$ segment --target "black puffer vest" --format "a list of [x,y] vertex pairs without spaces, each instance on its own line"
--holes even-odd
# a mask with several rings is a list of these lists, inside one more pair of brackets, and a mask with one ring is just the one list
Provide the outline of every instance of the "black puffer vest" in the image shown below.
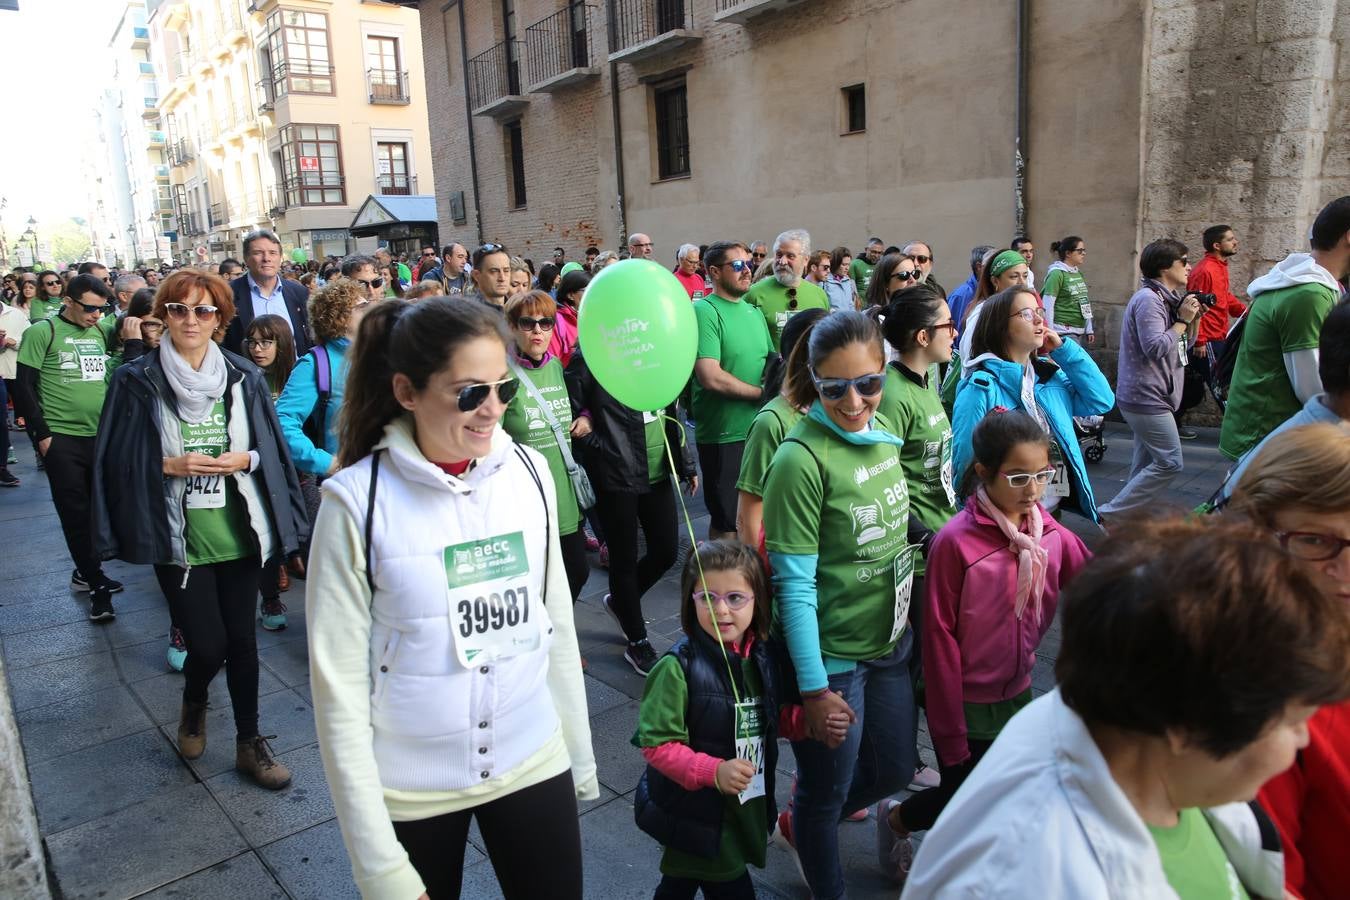
[[[637,787],[634,804],[636,825],[662,845],[705,858],[715,858],[719,850],[725,807],[730,798],[709,787],[690,792],[648,765]],[[726,664],[716,640],[700,630],[693,638],[685,636],[667,652],[679,659],[688,687],[687,728],[691,749],[722,759],[734,758],[735,701]],[[779,679],[768,641],[758,640],[752,646],[749,659],[759,676],[761,716],[765,726],[765,798],[767,825],[771,828],[777,817],[774,776],[777,757]],[[743,698],[747,693],[743,669],[745,660],[732,656],[732,669],[737,680],[736,689]]]

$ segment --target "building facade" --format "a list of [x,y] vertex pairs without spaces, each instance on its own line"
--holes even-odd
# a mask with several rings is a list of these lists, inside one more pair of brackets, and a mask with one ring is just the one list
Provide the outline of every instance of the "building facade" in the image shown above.
[[589,243],[617,249],[628,231],[652,235],[658,260],[672,264],[679,244],[729,238],[769,240],[786,227],[807,227],[820,248],[843,244],[857,252],[871,234],[896,244],[920,238],[934,247],[938,279],[952,287],[966,277],[969,247],[985,243],[1006,246],[1016,231],[1031,234],[1040,254],[1033,268],[1043,273],[1051,242],[1070,233],[1084,237],[1091,251],[1084,272],[1102,309],[1103,348],[1113,348],[1118,318],[1137,281],[1137,250],[1157,236],[1177,236],[1200,255],[1199,233],[1207,223],[1230,222],[1247,243],[1234,265],[1234,285],[1304,243],[1311,217],[1326,199],[1350,192],[1344,84],[1350,77],[1350,54],[1338,52],[1350,28],[1350,4],[1340,0],[1019,0],[995,4],[973,0],[468,0],[409,2],[421,15],[442,236],[464,241],[495,240],[538,260],[560,244],[575,259]]
[[409,88],[422,83],[420,36],[414,12],[374,0],[304,0],[245,3],[241,0],[152,0],[148,21],[164,91],[158,109],[166,142],[179,257],[213,261],[242,254],[242,236],[258,226],[276,229],[288,254],[299,248],[310,258],[373,249],[381,239],[397,245],[401,238],[394,222],[387,235],[358,239],[350,233],[357,211],[371,195],[415,195],[420,178],[429,188],[433,180],[425,100]]

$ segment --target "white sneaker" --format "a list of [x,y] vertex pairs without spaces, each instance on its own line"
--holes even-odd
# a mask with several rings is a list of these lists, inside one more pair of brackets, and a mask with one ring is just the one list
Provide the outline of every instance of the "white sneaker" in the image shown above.
[[913,861],[914,849],[908,835],[902,837],[895,832],[889,823],[889,814],[891,809],[899,805],[898,801],[890,799],[882,799],[876,808],[877,824],[877,845],[878,863],[883,873],[899,885],[904,884]]
[[940,783],[940,773],[936,770],[930,768],[921,762],[908,787],[911,792],[915,792],[938,787]]

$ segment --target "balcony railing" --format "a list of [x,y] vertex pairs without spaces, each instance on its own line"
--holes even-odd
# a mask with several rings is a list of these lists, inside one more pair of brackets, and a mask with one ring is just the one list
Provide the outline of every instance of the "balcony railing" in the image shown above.
[[216,202],[209,205],[208,220],[209,227],[213,229],[225,226],[229,220],[227,208],[225,202]]
[[520,74],[518,61],[520,42],[501,42],[469,60],[470,104],[474,114],[491,115],[501,115],[522,107],[528,102],[521,94]]
[[692,0],[615,0],[613,17],[610,23],[609,46],[612,59],[631,61],[671,50],[702,37],[692,30]]
[[415,195],[417,191],[417,176],[402,174],[379,174],[376,179],[378,193],[382,195]]
[[371,68],[366,71],[366,77],[369,102],[375,104],[405,105],[410,103],[409,80],[407,72],[394,69]]
[[285,201],[287,207],[308,206],[341,205],[345,204],[345,180],[343,176],[330,173],[304,172],[297,176],[293,175],[285,179],[284,185],[286,194]]
[[187,213],[185,214],[180,212],[177,216],[180,235],[189,237],[203,234],[204,232],[200,224],[200,216],[196,213]]
[[255,84],[256,109],[260,113],[272,110],[275,102],[274,83],[271,78],[263,78]]
[[175,166],[184,165],[191,162],[195,159],[195,154],[191,142],[184,138],[180,138],[170,146],[169,151],[170,164]]
[[531,91],[546,91],[558,88],[597,74],[599,70],[594,56],[591,38],[590,12],[595,8],[580,2],[572,2],[566,7],[526,28],[525,34],[528,81]]
[[267,208],[267,216],[274,219],[283,216],[287,208],[285,191],[269,190],[266,195],[265,204]]
[[278,62],[273,68],[272,77],[273,100],[279,99],[290,92],[327,94],[333,92],[334,67],[329,63],[304,60]]

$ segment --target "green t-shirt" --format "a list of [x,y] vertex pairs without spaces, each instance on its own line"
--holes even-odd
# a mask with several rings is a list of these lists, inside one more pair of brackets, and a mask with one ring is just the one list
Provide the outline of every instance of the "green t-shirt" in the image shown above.
[[1053,308],[1054,324],[1080,329],[1085,327],[1087,318],[1084,312],[1090,312],[1088,289],[1081,273],[1068,271],[1056,268],[1048,272],[1045,282],[1041,289],[1041,295],[1054,297]]
[[1029,686],[1025,691],[1009,699],[990,703],[963,702],[964,716],[967,728],[967,738],[979,740],[994,741],[1014,715],[1032,701],[1032,693]]
[[1162,866],[1168,882],[1182,900],[1248,900],[1249,896],[1207,820],[1198,808],[1181,810],[1178,824],[1170,828],[1147,826],[1161,857]]
[[[803,279],[792,289],[786,288],[772,276],[755,283],[744,297],[744,301],[760,309],[765,319],[775,351],[779,349],[779,337],[783,326],[794,313],[807,309],[830,309],[828,297],[820,287]],[[796,292],[790,296],[789,290]]]
[[786,434],[803,415],[780,394],[764,405],[754,418],[747,437],[736,489],[758,497],[764,496],[768,470],[776,452]]
[[[952,457],[952,429],[938,393],[936,378],[930,368],[928,385],[923,385],[896,369],[897,364],[887,365],[885,386],[878,411],[895,429],[894,433],[904,441],[900,454],[901,464],[910,492],[910,501],[914,513],[927,528],[937,531],[957,512]],[[915,562],[918,574],[924,573],[924,563],[921,559]]]
[[[576,531],[580,521],[579,506],[555,435],[536,401],[522,385],[508,406],[502,420],[503,429],[517,441],[538,451],[546,460],[553,478],[558,501],[558,525],[560,534],[567,535]],[[519,364],[520,371],[536,388],[561,428],[570,448],[571,409],[561,364],[555,357],[536,369],[523,362]]]
[[[897,447],[891,443],[853,444],[838,437],[826,426],[805,416],[792,428],[774,456],[766,484],[764,518],[768,551],[817,557],[816,580],[820,643],[823,654],[845,660],[873,660],[891,651],[906,625],[916,555],[908,543],[909,492]],[[891,425],[878,415],[873,426],[891,432]]]
[[[699,857],[668,847],[664,851],[659,870],[665,875],[714,881],[728,881],[738,877],[750,864],[763,868],[768,837],[765,798],[757,797],[743,804],[733,795],[724,798],[724,816],[718,855],[712,859]],[[654,747],[671,742],[689,743],[686,719],[689,701],[685,673],[678,659],[668,653],[659,660],[647,677],[633,742],[639,748]],[[745,680],[744,701],[758,703],[761,686],[757,669],[749,661],[732,656],[732,661],[740,661]]]
[[669,465],[666,454],[665,447],[663,411],[643,412],[644,430],[644,437],[646,444],[649,483],[656,484],[669,476]]
[[63,298],[59,297],[49,299],[37,295],[29,304],[30,323],[36,323],[44,319],[50,318],[58,314],[63,304]]
[[868,286],[875,266],[862,257],[858,257],[853,260],[849,268],[849,275],[854,281],[860,301],[865,305]]
[[27,329],[20,347],[18,363],[39,370],[38,396],[48,428],[54,433],[71,436],[90,437],[95,436],[107,389],[109,328],[111,316],[89,328],[73,324],[61,315]]
[[[186,511],[186,549],[189,566],[206,565],[240,559],[250,554],[252,542],[245,539],[251,534],[249,516],[232,475],[194,475],[183,478],[187,485],[184,500]],[[228,448],[227,419],[224,400],[216,402],[211,416],[205,423],[193,424],[180,421],[180,428],[185,452],[196,452],[219,458]]]
[[1258,443],[1275,428],[1303,407],[1292,387],[1284,363],[1284,354],[1318,347],[1322,324],[1336,302],[1336,293],[1321,284],[1301,284],[1258,295],[1249,307],[1248,317],[1232,376],[1227,407],[1223,419],[1219,446],[1222,453],[1235,461]]
[[[711,295],[693,303],[698,329],[697,357],[718,360],[723,370],[749,385],[761,385],[766,360],[773,347],[764,318],[760,311],[742,300],[730,301],[716,295]],[[694,377],[692,385],[692,414],[696,421],[694,438],[701,444],[735,443],[745,440],[751,423],[760,406],[758,400],[732,398],[706,389]]]

